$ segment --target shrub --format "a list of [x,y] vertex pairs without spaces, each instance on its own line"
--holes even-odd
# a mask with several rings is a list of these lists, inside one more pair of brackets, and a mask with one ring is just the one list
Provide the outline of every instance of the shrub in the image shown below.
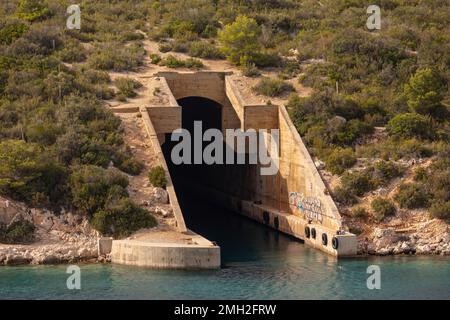
[[22,23],[16,22],[17,23],[12,23],[5,26],[0,29],[0,44],[5,45],[9,45],[28,31],[28,26]]
[[353,208],[353,209],[351,213],[352,217],[358,218],[363,220],[367,219],[368,215],[368,213],[364,207],[361,207],[360,206]]
[[137,96],[137,93],[134,91],[142,87],[142,85],[140,82],[128,77],[118,77],[114,82],[119,91],[118,94],[119,96],[123,96],[127,98],[132,98]]
[[188,52],[188,54],[194,57],[198,57],[206,59],[221,59],[224,57],[220,50],[215,47],[215,46],[204,41],[198,41],[190,44]]
[[430,129],[430,123],[428,119],[424,116],[419,114],[408,113],[404,113],[396,116],[389,121],[387,128],[390,134],[397,137],[404,138],[428,138],[431,136]]
[[263,78],[252,88],[256,93],[272,97],[282,96],[281,95],[287,92],[291,92],[295,91],[293,86],[292,85],[281,80],[279,79]]
[[259,70],[254,63],[246,63],[242,68],[242,74],[247,77],[255,77],[260,75],[261,74]]
[[199,69],[203,67],[203,63],[200,60],[192,58],[189,58],[185,60],[181,60],[172,55],[168,55],[165,59],[162,60],[160,64],[164,66],[166,66],[170,68],[182,68],[182,67]]
[[193,69],[200,69],[204,67],[204,66],[201,60],[193,58],[189,58],[184,61],[184,65],[186,68]]
[[394,178],[401,176],[403,173],[403,168],[399,166],[392,162],[381,160],[376,162],[373,168],[373,170],[369,169],[367,174],[371,174],[374,180],[376,185],[384,185]]
[[33,197],[37,193],[41,193],[53,200],[56,201],[62,196],[63,190],[62,186],[65,182],[66,174],[66,170],[58,163],[42,152],[38,145],[17,140],[5,140],[0,143],[0,192],[13,198],[14,199],[30,203]]
[[342,204],[347,205],[352,205],[357,203],[358,201],[354,194],[348,190],[348,189],[341,186],[337,187],[333,190],[333,196],[336,201]]
[[341,181],[342,187],[349,191],[351,193],[357,196],[361,196],[365,193],[373,189],[373,183],[368,175],[364,172],[354,172],[352,173],[346,173],[342,176]]
[[219,32],[219,38],[222,45],[222,51],[232,63],[242,65],[251,62],[256,62],[261,49],[258,39],[261,33],[260,27],[254,19],[243,16],[238,16],[234,22],[225,26],[224,29]]
[[393,203],[389,200],[384,198],[379,197],[372,199],[371,206],[375,213],[374,217],[376,221],[380,222],[381,221],[386,217],[395,215],[396,211],[396,209]]
[[70,177],[70,186],[72,197],[72,202],[74,206],[88,214],[91,215],[107,206],[107,199],[111,200],[110,193],[112,189],[117,195],[117,188],[119,187],[125,190],[128,185],[128,179],[116,169],[104,169],[94,166],[81,166],[74,169],[74,171]]
[[422,167],[419,167],[414,173],[414,181],[418,182],[422,182],[426,180],[428,177],[428,172],[426,168]]
[[349,121],[337,131],[332,139],[334,143],[341,145],[351,145],[359,138],[364,135],[373,133],[374,129],[372,125],[368,124],[357,119],[353,119]]
[[128,174],[133,175],[135,176],[140,174],[141,173],[144,166],[143,163],[131,157],[127,159],[126,159],[116,166],[120,169],[120,170]]
[[425,190],[421,184],[415,183],[405,183],[400,185],[398,190],[394,198],[396,202],[400,205],[401,208],[405,208],[412,209],[416,208],[427,207],[429,203],[429,194]]
[[151,63],[154,64],[158,64],[162,59],[160,55],[156,54],[150,54]]
[[4,225],[5,224],[0,223],[0,243],[16,244],[21,243],[29,243],[34,240],[34,236],[35,228],[34,224],[24,219],[20,219],[15,221],[8,226]]
[[87,63],[93,68],[103,70],[126,71],[134,71],[143,64],[143,59],[146,51],[138,45],[126,46],[116,43],[106,43],[99,46],[89,57]]
[[86,54],[84,49],[79,43],[74,40],[70,41],[66,41],[64,45],[64,47],[58,54],[62,61],[69,63],[80,62],[84,61],[86,58]]
[[151,169],[148,175],[149,176],[149,180],[154,187],[156,187],[165,188],[167,181],[165,171],[163,167],[161,166],[156,166]]
[[125,237],[140,229],[153,227],[157,225],[157,221],[149,212],[144,209],[139,207],[130,200],[128,199],[122,199],[116,206],[96,212],[91,220],[91,225],[97,230],[104,235],[119,238]]
[[428,115],[437,118],[445,114],[446,108],[441,103],[447,91],[447,85],[444,79],[436,72],[427,67],[423,69],[418,69],[415,74],[411,77],[409,82],[405,87],[405,94],[407,97],[407,101],[408,105],[413,111],[424,115]]
[[351,167],[355,164],[357,160],[355,156],[354,157],[354,152],[350,149],[343,149],[339,148],[333,150],[326,160],[326,165],[330,172],[334,174],[342,174],[346,169]]
[[17,8],[16,15],[20,18],[31,22],[44,19],[50,16],[50,10],[43,1],[39,0],[20,0]]
[[431,217],[449,221],[450,219],[450,201],[442,202],[443,201],[438,201],[434,203],[433,204],[430,209],[430,213]]
[[169,43],[163,43],[159,45],[159,51],[164,53],[172,51],[172,45]]

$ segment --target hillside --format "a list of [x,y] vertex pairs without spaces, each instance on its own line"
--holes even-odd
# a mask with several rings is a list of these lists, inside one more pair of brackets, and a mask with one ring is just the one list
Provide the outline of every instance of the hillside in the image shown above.
[[[147,172],[156,165],[142,154],[135,136],[140,130],[134,119],[119,118],[107,109],[140,103],[155,95],[147,90],[146,77],[162,69],[202,70],[230,70],[243,75],[242,89],[255,99],[285,104],[297,129],[307,145],[343,214],[350,231],[359,234],[361,253],[448,253],[450,209],[450,92],[450,1],[422,1],[382,0],[381,30],[369,31],[366,26],[368,1],[218,0],[159,1],[153,0],[107,1],[81,1],[81,30],[69,30],[66,26],[68,1],[15,0],[0,5],[0,195],[12,201],[23,202],[26,206],[56,213],[71,211],[85,217],[101,234],[125,237],[140,229],[168,223],[143,204],[143,199],[153,192],[160,192],[147,182]],[[127,212],[126,224],[120,224],[118,212]],[[8,227],[0,224],[0,237],[6,237]],[[8,242],[28,240],[20,236]]]

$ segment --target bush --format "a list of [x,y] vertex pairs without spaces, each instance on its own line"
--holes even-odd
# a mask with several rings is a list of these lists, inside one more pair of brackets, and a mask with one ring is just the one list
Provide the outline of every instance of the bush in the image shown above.
[[160,55],[156,54],[150,54],[151,63],[154,64],[158,64],[162,59]]
[[122,188],[126,195],[126,189],[129,183],[127,177],[122,174],[116,169],[104,169],[94,166],[81,166],[74,169],[74,171],[70,177],[70,185],[73,205],[89,215],[91,215],[108,205],[107,200],[118,200],[111,198],[111,192],[114,191],[114,194],[117,194],[117,188]]
[[7,226],[4,224],[0,223],[0,243],[14,244],[25,243],[31,243],[34,239],[35,226],[30,222],[23,219],[19,219]]
[[431,206],[430,211],[430,213],[431,217],[449,221],[450,219],[450,201],[445,201],[447,202],[438,201],[440,202],[436,202]]
[[0,143],[0,193],[9,196],[14,199],[30,203],[33,197],[36,193],[40,193],[54,201],[58,201],[63,194],[63,187],[66,177],[66,170],[58,163],[42,152],[38,145],[17,140],[5,140]]
[[354,172],[352,173],[346,173],[342,176],[341,181],[342,187],[349,191],[351,193],[357,196],[361,196],[365,193],[369,191],[374,187],[373,183],[368,175],[364,172]]
[[336,187],[333,191],[333,196],[336,201],[344,205],[351,205],[355,204],[359,201],[358,200],[353,193],[346,188],[339,186],[340,187]]
[[84,49],[79,43],[74,40],[70,41],[66,41],[64,45],[64,47],[58,54],[62,61],[63,61],[67,63],[76,63],[83,62],[86,58],[86,54]]
[[386,184],[394,178],[401,176],[403,173],[404,169],[392,162],[380,160],[381,161],[376,162],[373,169],[368,169],[368,174],[371,174],[374,181],[377,186]]
[[203,41],[197,41],[199,42],[194,42],[190,44],[189,48],[188,53],[190,56],[202,58],[207,59],[220,59],[224,58],[223,54],[213,45]]
[[354,152],[350,149],[343,149],[339,148],[333,150],[326,160],[326,165],[329,171],[335,174],[342,174],[346,169],[351,168],[355,164],[357,160],[355,156],[354,157]]
[[396,202],[400,205],[401,208],[406,208],[411,209],[418,208],[427,207],[429,203],[429,195],[421,184],[415,183],[404,183],[399,186],[399,189],[394,198]]
[[28,31],[28,26],[22,23],[17,22],[15,23],[11,23],[5,26],[0,29],[0,44],[5,45],[9,45],[19,38]]
[[189,58],[184,61],[184,65],[186,68],[193,69],[200,69],[204,67],[204,66],[201,60],[193,58]]
[[252,88],[256,93],[261,94],[266,96],[275,97],[283,95],[284,93],[291,92],[295,91],[294,87],[290,84],[283,81],[279,79],[263,78]]
[[126,71],[135,71],[140,66],[142,66],[145,53],[144,49],[138,45],[126,46],[116,43],[106,43],[99,46],[89,57],[87,62],[90,67],[101,70]]
[[397,137],[404,138],[423,138],[425,139],[431,137],[430,127],[430,123],[426,116],[410,113],[404,113],[396,116],[389,121],[387,128],[390,134]]
[[126,159],[116,166],[120,169],[120,170],[128,174],[135,176],[139,175],[141,173],[144,166],[143,163],[135,159],[130,157],[131,158]]
[[259,70],[254,63],[246,63],[242,68],[242,74],[246,77],[256,77],[260,75],[261,74]]
[[156,166],[151,169],[148,175],[149,176],[149,180],[154,187],[156,187],[165,188],[166,186],[167,181],[165,171],[163,167],[161,166]]
[[368,216],[368,213],[364,207],[356,207],[352,209],[351,215],[352,217],[364,220],[366,220]]
[[379,197],[372,199],[371,206],[375,213],[374,217],[376,221],[380,222],[381,221],[386,217],[395,215],[396,211],[396,209],[393,203],[389,200],[384,198]]
[[137,96],[137,93],[134,91],[142,87],[142,85],[140,82],[128,77],[118,77],[114,82],[119,91],[118,94],[119,96],[123,96],[127,98],[133,98]]
[[142,228],[150,228],[157,225],[157,221],[149,212],[144,209],[139,207],[130,200],[128,199],[122,199],[116,206],[96,212],[91,220],[91,226],[105,236],[113,236],[117,238],[123,238]]
[[222,51],[233,64],[244,65],[247,63],[256,62],[257,59],[260,53],[261,47],[258,41],[261,31],[259,26],[254,19],[243,16],[238,16],[234,22],[225,26],[224,29],[219,32],[219,38],[222,45]]
[[35,21],[42,20],[50,16],[50,10],[43,1],[39,0],[20,0],[17,8],[16,15],[20,18],[31,22]]
[[203,63],[200,60],[192,58],[187,58],[189,59],[183,60],[179,59],[172,55],[168,55],[166,58],[161,61],[160,65],[166,66],[170,68],[184,68],[182,67],[199,69],[203,67]]

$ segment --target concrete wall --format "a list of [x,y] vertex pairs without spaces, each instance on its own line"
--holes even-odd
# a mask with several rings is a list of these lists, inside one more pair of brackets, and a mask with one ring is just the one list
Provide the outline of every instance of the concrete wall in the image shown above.
[[149,113],[146,107],[142,107],[140,110],[145,128],[152,147],[158,158],[161,166],[165,169],[167,181],[166,185],[166,189],[169,196],[169,200],[173,210],[174,215],[176,219],[177,226],[177,230],[181,232],[186,232],[187,230],[183,215],[181,211],[176,193],[173,184],[163,153],[161,149],[160,142],[157,134],[150,119]]
[[[196,182],[203,183],[205,197],[215,198],[233,209],[270,226],[275,226],[271,221],[277,218],[277,229],[304,240],[307,244],[334,255],[356,255],[356,236],[343,232],[340,214],[296,129],[292,123],[284,106],[268,105],[250,105],[246,104],[233,80],[224,73],[204,72],[186,73],[162,72],[157,75],[166,79],[168,94],[173,96],[173,100],[191,96],[206,97],[222,104],[223,108],[223,119],[222,128],[258,129],[279,129],[280,135],[279,153],[280,157],[279,170],[277,174],[269,176],[260,175],[260,165],[238,166],[222,166],[218,169],[213,167],[215,181],[191,181],[192,185]],[[317,230],[318,239],[304,238],[304,230],[306,225]],[[161,127],[171,126],[162,115],[155,114],[152,120],[162,122]],[[337,237],[342,244],[338,250],[330,248],[332,237]],[[322,233],[327,234],[329,242],[326,247],[321,242]],[[269,221],[267,224],[264,218],[269,213]],[[243,210],[245,206],[252,209]]]
[[166,243],[161,244],[136,241],[113,241],[112,250],[112,263],[158,268],[173,269],[211,269],[220,267],[220,248],[216,246],[209,246],[168,244]]

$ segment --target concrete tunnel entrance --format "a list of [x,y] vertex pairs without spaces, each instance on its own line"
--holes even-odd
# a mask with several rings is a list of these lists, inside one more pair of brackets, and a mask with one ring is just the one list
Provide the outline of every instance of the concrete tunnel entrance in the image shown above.
[[[248,200],[250,194],[252,190],[251,180],[253,165],[243,164],[215,164],[209,165],[204,163],[200,164],[193,164],[194,152],[193,148],[194,130],[194,121],[202,121],[202,134],[208,129],[217,129],[222,131],[222,116],[223,106],[217,102],[203,97],[187,97],[177,100],[178,104],[182,107],[182,128],[190,131],[192,141],[191,154],[192,164],[183,164],[177,165],[173,163],[171,156],[173,147],[179,143],[178,141],[171,141],[171,134],[166,134],[165,141],[162,148],[170,173],[174,186],[179,198],[181,208],[184,213],[188,228],[192,219],[189,215],[189,210],[185,210],[191,205],[186,202],[198,201],[206,201],[218,207],[229,207],[225,202],[232,198],[243,200]],[[225,163],[226,144],[223,140],[224,160]],[[215,193],[227,196],[225,197],[216,197],[211,195]],[[202,151],[207,145],[211,142],[203,142]]]

